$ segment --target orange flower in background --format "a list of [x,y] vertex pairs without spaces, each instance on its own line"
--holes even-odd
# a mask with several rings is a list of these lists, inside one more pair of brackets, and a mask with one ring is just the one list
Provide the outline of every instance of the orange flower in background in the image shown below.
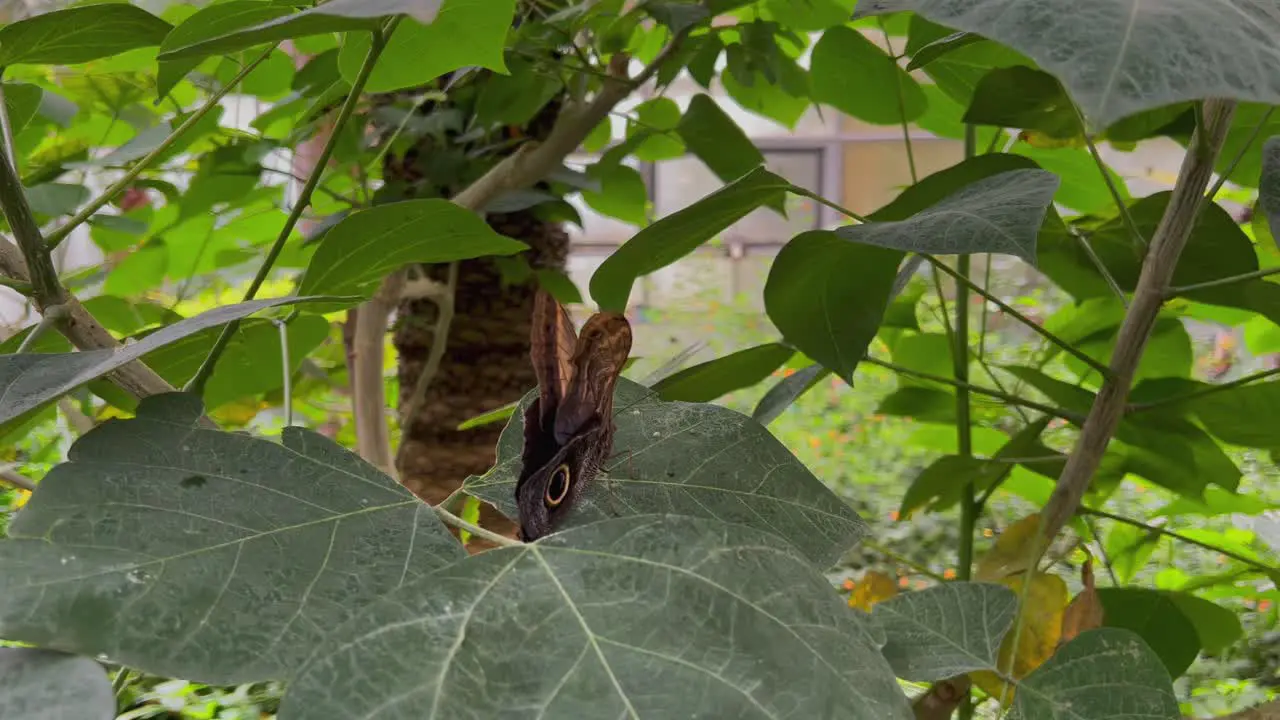
[[817,449],[820,445],[820,441],[818,437],[811,436],[809,439],[809,444],[811,448]]
[[899,520],[899,512],[895,510],[889,512],[889,516],[890,520],[895,521]]
[[1259,601],[1257,608],[1259,612],[1265,612],[1269,610],[1271,606],[1271,600],[1263,599]]
[[783,372],[783,377],[789,377],[795,374],[796,370],[793,368],[786,368]]
[[948,568],[944,570],[943,575],[944,579],[951,580],[955,579],[957,575],[956,570],[952,568]]

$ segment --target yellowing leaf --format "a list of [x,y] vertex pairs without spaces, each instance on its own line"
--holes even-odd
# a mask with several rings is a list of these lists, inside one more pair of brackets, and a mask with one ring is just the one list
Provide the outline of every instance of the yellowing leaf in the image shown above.
[[[1009,668],[1011,654],[1013,659],[1010,675],[1016,680],[1024,677],[1043,663],[1052,655],[1058,644],[1062,629],[1064,612],[1068,602],[1068,593],[1065,582],[1056,575],[1036,574],[1031,585],[1024,609],[1017,624],[1006,635],[1000,649],[997,667],[1004,670]],[[991,696],[1011,702],[1014,694],[995,672],[981,671],[970,674],[974,682]],[[1016,593],[1021,599],[1025,575],[1018,575],[997,580]],[[1017,638],[1017,653],[1013,653],[1015,634]]]
[[979,560],[974,577],[979,581],[989,581],[1000,582],[1009,577],[1024,572],[1027,568],[1029,543],[1037,537],[1039,530],[1040,516],[1037,512],[1018,521],[1006,529],[1000,536],[990,551]]
[[24,506],[30,498],[31,492],[24,489],[19,489],[14,492],[14,498],[10,504],[10,508],[14,510],[18,509]]
[[1073,599],[1064,612],[1059,644],[1068,642],[1084,631],[1102,627],[1104,609],[1096,589],[1091,557],[1088,557],[1081,569],[1083,588],[1079,594]]
[[849,600],[849,606],[869,612],[874,604],[898,595],[897,583],[890,577],[877,571],[869,571],[855,584]]

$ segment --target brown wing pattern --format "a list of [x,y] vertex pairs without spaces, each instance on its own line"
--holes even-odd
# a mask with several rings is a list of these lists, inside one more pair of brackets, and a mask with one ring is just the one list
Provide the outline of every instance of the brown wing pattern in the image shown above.
[[540,413],[544,423],[552,417],[568,392],[573,372],[572,357],[577,344],[577,339],[570,316],[555,298],[540,288],[535,295],[531,334],[531,359],[538,382],[540,394]]
[[583,326],[570,362],[572,369],[568,388],[556,413],[554,430],[557,441],[563,443],[596,415],[602,423],[611,422],[614,389],[630,352],[632,341],[630,324],[622,314],[611,312],[601,312],[592,316]]

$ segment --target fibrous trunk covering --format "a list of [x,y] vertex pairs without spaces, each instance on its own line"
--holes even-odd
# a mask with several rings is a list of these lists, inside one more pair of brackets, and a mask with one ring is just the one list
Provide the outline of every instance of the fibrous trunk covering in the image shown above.
[[[419,415],[406,421],[402,442],[406,444],[400,471],[402,481],[413,493],[434,504],[446,498],[468,475],[485,473],[495,461],[494,447],[505,423],[495,423],[464,431],[455,429],[463,421],[518,400],[537,384],[529,358],[529,338],[534,286],[528,283],[503,285],[500,272],[492,261],[479,260],[460,263],[454,315],[440,367],[431,384]],[[394,333],[401,392],[398,405],[404,408],[433,343],[436,307],[430,300],[412,300],[401,305]],[[532,249],[526,255],[531,267],[564,269],[568,248],[568,237],[561,227],[547,223],[526,212],[490,216],[488,220],[497,232],[529,244]],[[515,526],[486,504],[481,511],[481,525],[514,537]],[[432,268],[433,276],[443,281],[443,268]]]

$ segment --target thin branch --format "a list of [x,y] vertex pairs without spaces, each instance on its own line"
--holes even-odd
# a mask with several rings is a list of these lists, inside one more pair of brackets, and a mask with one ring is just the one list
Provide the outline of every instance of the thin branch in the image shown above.
[[22,475],[16,472],[13,465],[0,468],[0,481],[17,488],[31,492],[35,491],[37,486],[34,482]]
[[1042,404],[993,389],[975,385],[968,382],[915,370],[866,355],[862,361],[911,377],[936,382],[977,394],[983,395],[1004,401],[1012,405],[1017,405],[1040,411],[1048,415],[1079,423],[1084,421],[1084,416],[1071,411]]
[[[1147,247],[1147,240],[1142,234],[1132,216],[1124,199],[1109,172],[1108,167],[1102,158],[1092,137],[1089,133],[1085,131],[1084,136],[1088,148],[1109,192],[1113,199],[1124,224],[1135,241],[1137,247],[1143,248]],[[1084,119],[1078,107],[1073,104],[1073,108],[1081,123],[1081,128],[1085,127]]]
[[201,107],[170,133],[168,137],[150,152],[135,163],[130,170],[98,196],[84,206],[64,224],[48,235],[47,242],[50,247],[56,247],[69,236],[71,232],[123,191],[132,185],[135,179],[209,112],[219,105],[220,100],[238,86],[241,81],[260,64],[270,57],[275,48],[274,43],[257,58],[246,66],[229,82],[212,95]]
[[1092,262],[1126,310],[1128,309],[1129,303],[1127,296],[1105,264],[1084,235],[1071,229],[1070,234],[1074,235]]
[[358,454],[365,460],[393,477],[398,477],[390,442],[390,430],[386,416],[388,406],[383,376],[384,368],[386,325],[369,319],[379,317],[386,318],[397,306],[404,278],[404,273],[396,273],[385,281],[370,300],[355,309],[350,315],[355,324],[351,345],[352,351],[348,369],[352,392],[352,405]]
[[1269,106],[1237,153],[1223,171],[1219,173],[1218,178],[1206,194],[1206,199],[1212,202],[1220,191],[1239,164],[1247,154],[1267,124],[1275,110],[1275,106]]
[[1078,510],[1083,514],[1103,518],[1135,527],[1150,532],[1164,535],[1176,540],[1220,554],[1248,565],[1271,576],[1280,573],[1280,568],[1272,567],[1255,559],[1209,543],[1204,542],[1160,526],[1151,525],[1138,520],[1114,514],[1101,510],[1082,506]]
[[1259,381],[1280,374],[1280,367],[1266,370],[1251,374],[1226,383],[1216,384],[1185,394],[1164,398],[1150,402],[1129,404],[1125,414],[1143,412],[1158,408],[1177,404]]
[[[454,315],[459,263],[453,262],[448,264],[446,281],[434,296],[430,299],[437,307],[437,317],[431,332],[431,345],[427,359],[415,382],[409,397],[402,410],[400,418],[402,432],[412,424],[421,412],[426,401],[427,392],[433,379],[438,372],[445,353],[449,334]],[[397,452],[396,467],[400,466],[404,459],[406,445],[402,442]]]
[[1280,273],[1280,267],[1272,267],[1237,275],[1199,283],[1169,288],[1165,294],[1166,299],[1186,295],[1195,291],[1230,285],[1250,280],[1263,278]]
[[40,321],[27,335],[20,344],[16,352],[21,355],[31,349],[41,336],[58,325],[69,316],[69,310],[66,305],[54,305],[47,308]]
[[445,524],[466,531],[472,535],[481,538],[499,546],[519,546],[525,544],[466,521],[444,508],[442,503],[430,507]]
[[1040,542],[1029,543],[1037,561],[1027,565],[1034,568],[1047,546],[1075,512],[1123,415],[1135,372],[1160,310],[1169,281],[1204,201],[1204,190],[1213,172],[1215,158],[1222,146],[1235,109],[1234,101],[1210,100],[1205,103],[1206,124],[1197,127],[1192,145],[1185,158],[1169,204],[1150,244],[1133,297],[1133,301],[1119,332],[1109,371],[1084,423],[1041,519]]
[[95,427],[95,421],[83,412],[76,405],[68,396],[62,396],[56,403],[58,408],[62,413],[73,430],[79,435],[84,435]]
[[[386,43],[386,39],[399,21],[399,17],[389,22],[386,28],[374,31],[370,47],[335,121],[332,133],[325,144],[289,215],[244,295],[243,301],[252,300],[269,275],[286,242],[309,204],[329,159],[337,145],[342,129],[353,114],[361,93]],[[215,369],[218,360],[239,328],[241,321],[233,320],[225,325],[206,358],[190,381],[184,386],[184,391],[202,394],[205,385]]]
[[861,546],[885,556],[897,563],[910,568],[920,574],[940,582],[947,582],[946,578],[941,574],[936,572],[924,565],[896,552],[877,542],[869,540],[864,540]]
[[989,301],[997,305],[1001,310],[1049,341],[1080,360],[1106,377],[1110,374],[1110,370],[1102,363],[1079,350],[1069,343],[1030,319],[980,286],[965,278],[932,255],[924,254],[924,258],[940,270],[962,283]]

